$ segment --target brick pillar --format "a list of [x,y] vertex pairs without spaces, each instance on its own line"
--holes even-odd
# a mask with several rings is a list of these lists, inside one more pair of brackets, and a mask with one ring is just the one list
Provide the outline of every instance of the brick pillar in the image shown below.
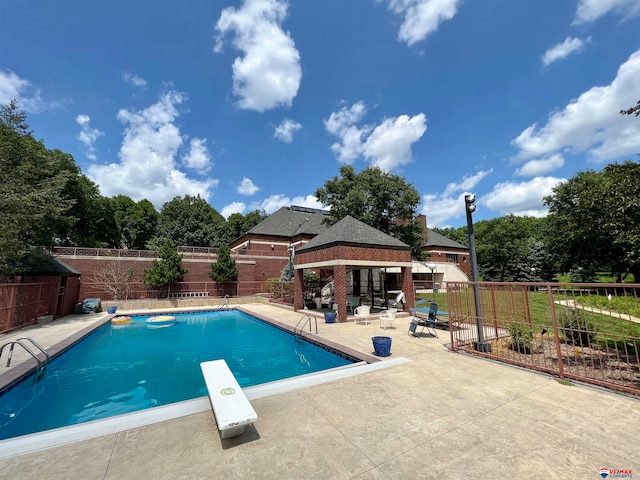
[[294,310],[301,310],[304,308],[303,287],[303,269],[294,269]]
[[338,322],[347,322],[347,296],[346,273],[346,266],[342,265],[339,265],[334,267],[334,301],[338,306]]
[[405,296],[405,305],[406,309],[415,308],[415,290],[413,281],[412,276],[412,267],[401,267],[401,278],[402,290]]

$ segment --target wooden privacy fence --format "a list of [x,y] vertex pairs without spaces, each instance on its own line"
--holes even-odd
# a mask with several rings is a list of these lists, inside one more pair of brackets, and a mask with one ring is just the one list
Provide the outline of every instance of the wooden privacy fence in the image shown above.
[[[447,286],[447,302],[452,350],[462,351],[557,375],[562,379],[572,379],[640,395],[640,284],[547,284],[480,282],[449,282]],[[480,298],[482,330],[477,321],[473,285],[478,285]],[[480,352],[476,346],[481,332],[491,351]]]
[[48,284],[41,283],[23,284],[0,284],[0,334],[8,332],[29,325],[36,324],[38,316],[46,314],[50,299],[48,292]]

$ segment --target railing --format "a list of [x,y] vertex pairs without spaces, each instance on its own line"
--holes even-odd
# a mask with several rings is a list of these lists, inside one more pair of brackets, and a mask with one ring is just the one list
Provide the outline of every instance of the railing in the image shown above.
[[[49,354],[35,341],[28,337],[22,337],[15,340],[7,342],[0,347],[0,359],[5,348],[9,347],[8,359],[7,360],[6,367],[10,367],[15,345],[19,345],[21,347],[37,361],[37,368],[34,373],[34,384],[44,376],[49,360]],[[29,342],[34,347],[45,356],[42,362],[37,353],[34,352],[29,346],[24,343]]]
[[309,332],[312,333],[312,322],[315,322],[315,333],[318,334],[317,322],[317,318],[314,316],[308,314],[304,314],[299,320],[294,328],[293,332],[294,338],[302,340],[303,332],[308,324],[309,328]]
[[[505,283],[479,282],[482,330],[477,322],[472,283],[460,282],[449,282],[446,297],[449,318],[452,349],[480,355],[557,375],[562,379],[574,379],[640,395],[640,284],[561,284]],[[477,344],[481,332],[491,351],[480,352]]]

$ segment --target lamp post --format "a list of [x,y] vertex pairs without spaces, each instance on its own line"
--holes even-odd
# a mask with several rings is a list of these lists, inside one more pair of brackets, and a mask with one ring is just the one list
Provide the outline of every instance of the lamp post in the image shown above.
[[435,284],[434,271],[436,268],[436,266],[434,264],[430,263],[425,265],[427,268],[431,270],[432,288],[433,293],[435,293]]
[[484,336],[480,289],[478,283],[478,274],[476,253],[472,214],[476,209],[476,198],[474,194],[465,195],[465,206],[467,223],[469,240],[470,258],[471,266],[475,308],[477,328],[478,341],[474,343],[474,349],[483,352],[491,353],[491,344],[484,341]]

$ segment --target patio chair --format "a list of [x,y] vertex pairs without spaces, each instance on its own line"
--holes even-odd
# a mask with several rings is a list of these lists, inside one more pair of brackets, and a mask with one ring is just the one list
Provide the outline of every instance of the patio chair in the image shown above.
[[367,305],[362,305],[357,307],[356,307],[354,315],[355,315],[355,323],[359,323],[360,321],[364,321],[365,325],[368,325],[370,312],[371,307]]
[[[421,316],[416,308],[414,311],[414,317],[409,327],[408,334],[416,337],[420,336],[426,328],[429,334],[433,333],[436,338],[439,338],[435,328],[436,323],[438,320],[437,316],[438,306],[436,303],[431,303],[427,317]],[[420,333],[416,333],[416,328],[421,327]]]
[[355,308],[359,306],[360,304],[360,298],[358,297],[353,297],[349,296],[347,300],[347,309],[351,309],[351,313],[355,313]]
[[388,325],[390,327],[396,328],[396,324],[395,321],[396,317],[397,309],[387,309],[382,312],[379,317],[380,323],[380,328],[386,329]]

